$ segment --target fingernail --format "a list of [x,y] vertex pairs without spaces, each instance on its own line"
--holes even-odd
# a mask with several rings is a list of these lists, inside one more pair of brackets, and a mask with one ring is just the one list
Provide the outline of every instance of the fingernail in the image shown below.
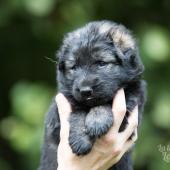
[[117,95],[124,95],[124,89],[122,88],[118,90],[116,94]]
[[125,95],[123,87],[122,89],[118,90],[115,96],[116,101],[117,100],[121,100],[119,101],[120,103],[123,99],[124,102],[125,98]]
[[63,94],[62,93],[58,93],[55,98],[55,100],[58,104],[58,102],[63,96]]
[[119,111],[123,110],[121,109],[126,110],[126,104],[124,90],[123,88],[119,90],[118,90],[116,94],[114,99],[113,100],[113,108],[118,111]]

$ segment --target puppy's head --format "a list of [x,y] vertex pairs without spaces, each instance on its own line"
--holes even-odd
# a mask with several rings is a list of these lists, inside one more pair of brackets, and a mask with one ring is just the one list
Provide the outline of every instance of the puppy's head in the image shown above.
[[143,71],[143,66],[140,60],[136,43],[129,31],[123,26],[118,24],[107,21],[100,22],[92,22],[81,28],[77,30],[66,35],[62,46],[58,54],[58,59],[59,63],[58,68],[58,78],[60,91],[67,95],[71,96],[77,101],[87,105],[94,105],[103,104],[108,101],[112,99],[116,92],[119,88],[124,87],[129,83],[133,82],[138,81]]

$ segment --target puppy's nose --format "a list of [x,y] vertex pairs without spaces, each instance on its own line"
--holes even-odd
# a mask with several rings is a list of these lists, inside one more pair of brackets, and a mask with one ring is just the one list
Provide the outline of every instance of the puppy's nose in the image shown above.
[[80,92],[83,97],[87,97],[91,96],[93,92],[92,88],[87,86],[88,87],[84,87],[80,88]]

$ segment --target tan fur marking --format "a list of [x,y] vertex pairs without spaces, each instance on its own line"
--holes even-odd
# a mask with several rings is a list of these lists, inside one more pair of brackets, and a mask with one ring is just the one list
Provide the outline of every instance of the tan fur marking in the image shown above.
[[120,28],[119,30],[119,26],[118,28],[114,29],[112,33],[112,37],[114,42],[123,49],[131,48],[133,49],[135,45],[134,42],[134,41],[131,36],[127,33],[126,33]]

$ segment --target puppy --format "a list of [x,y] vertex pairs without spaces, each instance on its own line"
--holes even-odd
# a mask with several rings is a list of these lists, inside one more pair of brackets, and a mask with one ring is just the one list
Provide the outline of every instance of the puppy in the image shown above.
[[[122,131],[126,128],[128,112],[131,112],[137,104],[141,115],[145,101],[145,82],[141,78],[144,68],[139,56],[138,49],[135,40],[130,33],[124,26],[108,21],[101,21],[99,22],[92,22],[79,29],[67,34],[64,39],[63,43],[57,55],[58,57],[58,66],[57,70],[58,80],[58,91],[64,94],[69,101],[72,107],[72,112],[69,119],[70,126],[69,141],[70,146],[73,152],[78,155],[84,155],[90,152],[96,139],[107,133],[114,122],[111,105],[112,105],[112,101],[116,93],[120,88],[124,88],[127,108],[127,113],[119,130]],[[45,129],[45,135],[41,161],[40,170],[57,170],[57,148],[59,143],[60,121],[55,101],[53,101],[46,118]],[[132,169],[132,165],[130,156],[130,152],[127,152],[117,164],[110,168],[113,170],[128,170]]]

